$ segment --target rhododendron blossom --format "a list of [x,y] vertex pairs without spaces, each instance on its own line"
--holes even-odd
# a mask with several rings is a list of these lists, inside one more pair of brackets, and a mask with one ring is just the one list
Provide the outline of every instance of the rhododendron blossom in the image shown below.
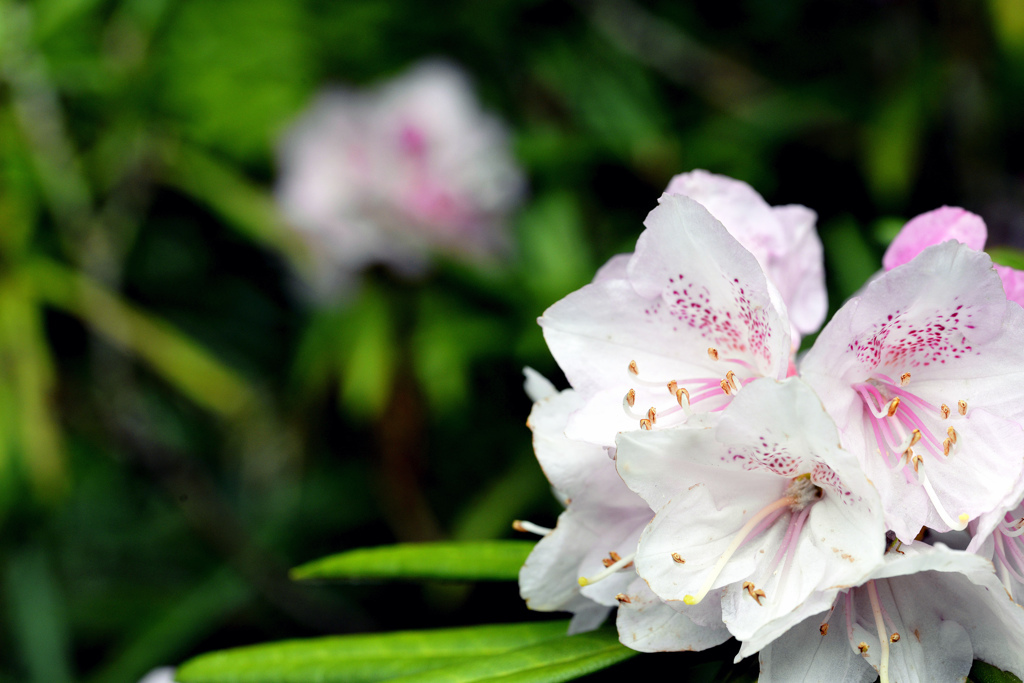
[[848,302],[827,325],[801,363],[801,375],[815,389],[839,427],[843,446],[857,455],[866,474],[881,494],[888,525],[904,543],[912,543],[923,525],[941,531],[966,528],[967,522],[996,508],[1012,490],[1024,471],[1021,420],[1024,416],[1024,310],[1008,301],[988,256],[954,241],[927,248],[907,264],[889,271],[867,285],[861,295]]
[[792,681],[830,681],[834,683],[869,683],[879,677],[881,683],[958,683],[964,681],[975,658],[1020,675],[1024,672],[1024,609],[1009,600],[987,561],[975,555],[938,546],[917,544],[889,551],[885,563],[864,584],[840,594],[828,609],[812,615],[760,651],[761,667],[759,683],[788,683]]
[[308,243],[325,281],[320,287],[343,284],[361,267],[377,261],[407,273],[422,269],[431,250],[477,259],[501,249],[506,241],[504,218],[522,194],[523,177],[511,158],[507,132],[497,119],[481,111],[465,74],[446,62],[427,62],[377,89],[363,92],[337,90],[323,93],[284,138],[279,150],[280,175],[276,195],[284,215]]
[[758,261],[770,282],[778,289],[786,306],[793,329],[793,347],[799,347],[799,336],[817,331],[823,322],[827,311],[827,296],[824,279],[823,248],[815,228],[816,212],[801,205],[771,206],[747,183],[700,169],[672,177],[665,193],[686,195],[704,206]]
[[882,560],[884,533],[880,500],[858,467],[854,456],[840,449],[835,427],[811,389],[795,377],[782,383],[767,378],[748,384],[720,416],[702,416],[681,427],[621,434],[618,439],[617,465],[624,482],[658,512],[641,536],[635,560],[638,572],[658,597],[677,605],[698,605],[710,595],[721,595],[724,624],[753,653],[796,623],[789,616],[798,606],[812,604],[829,605],[840,587],[861,582]]
[[[927,247],[949,240],[954,240],[980,251],[984,248],[987,237],[987,227],[982,218],[961,208],[944,206],[920,215],[907,223],[889,246],[883,258],[883,267],[888,270],[908,262]],[[1024,272],[1007,266],[992,264],[1002,281],[1007,298],[1024,306]]]
[[540,320],[548,346],[572,385],[586,403],[570,418],[566,434],[572,438],[612,447],[617,432],[681,423],[693,412],[721,411],[747,383],[759,377],[785,378],[790,365],[790,327],[783,302],[754,257],[701,205],[685,196],[665,194],[647,218],[634,254],[613,259],[592,282],[550,307]]

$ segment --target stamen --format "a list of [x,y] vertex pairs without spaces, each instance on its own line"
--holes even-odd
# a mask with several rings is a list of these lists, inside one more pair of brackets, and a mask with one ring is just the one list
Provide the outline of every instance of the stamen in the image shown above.
[[602,562],[605,567],[609,567],[610,566],[621,559],[621,557],[617,552],[611,551],[608,558],[603,558]]
[[685,559],[682,558],[679,554],[680,553],[672,553],[671,556],[674,562],[681,564],[685,564]]
[[627,604],[631,603],[631,599],[627,595],[622,593],[618,593],[615,597],[617,601],[621,604]]
[[[942,505],[928,478],[924,466],[920,468],[918,478],[933,506],[943,522],[947,524],[951,530],[957,531],[965,529],[970,518],[966,513],[960,514],[956,522],[952,518]],[[915,472],[919,471],[915,466]]]
[[735,373],[735,372],[731,370],[726,373],[726,379],[733,390],[734,393],[739,393],[741,386],[737,383]]
[[[883,636],[885,629],[876,588],[873,580],[867,581],[867,589],[874,616],[876,630],[882,650],[879,669],[880,683],[889,683],[888,674],[889,639]],[[861,652],[866,654],[867,650],[866,644]]]
[[680,406],[690,415],[690,394],[686,388],[680,387],[675,393],[676,399]]
[[723,392],[727,395],[732,395],[732,388],[728,381],[729,380],[724,379],[720,381],[720,386]]
[[645,415],[636,413],[630,409],[635,405],[635,391],[631,388],[623,398],[622,407],[625,414],[632,419],[637,420],[643,419]]
[[965,416],[967,412],[968,407],[967,402],[963,400],[958,400],[958,411],[961,416]]
[[834,601],[833,604],[826,615],[819,628],[821,635],[824,636],[828,634],[829,627],[828,623],[835,610],[836,603]]
[[952,440],[948,438],[943,440],[943,456],[949,456],[952,445]]
[[526,533],[532,533],[539,536],[545,536],[551,533],[553,530],[549,528],[543,527],[528,521],[522,520],[514,520],[511,527],[516,531]]
[[747,581],[743,583],[743,589],[747,591],[750,596],[756,600],[759,606],[762,604],[761,599],[767,597],[764,591],[756,588],[752,582]]
[[857,647],[860,653],[866,657],[869,647],[867,643],[862,640]]
[[657,420],[656,419],[656,408],[652,406],[648,409],[647,417],[651,422],[652,424],[656,424]]
[[688,605],[698,604],[707,594],[729,560],[753,529],[757,526],[760,521],[777,510],[792,505],[797,502],[796,497],[791,495],[779,499],[768,505],[750,518],[734,537],[732,541],[714,567],[705,582],[696,595],[684,595],[684,603]]
[[890,638],[890,642],[894,643],[899,642],[900,638],[900,634],[899,633],[894,631],[891,635]]
[[578,584],[582,587],[598,582],[614,574],[620,570],[631,564],[635,556],[635,552],[623,557],[597,574],[591,577],[579,577]]
[[653,425],[651,420],[647,418],[640,419],[640,428],[644,430],[648,431],[652,430]]
[[626,402],[631,409],[635,405],[635,401],[636,393],[634,389],[630,388],[625,397]]
[[719,355],[717,349],[713,347],[709,347],[707,351],[708,355],[710,359],[716,361],[719,359]]
[[895,414],[898,407],[900,403],[900,398],[895,396],[889,403],[887,412],[887,416],[891,417]]
[[1024,535],[1024,520],[1018,521],[1018,527],[1011,524],[1004,523],[1000,526],[1000,530],[1003,535],[1011,537],[1019,537]]
[[630,360],[628,367],[629,372],[634,375],[639,375],[638,367],[635,360]]
[[947,434],[953,445],[957,444],[958,437],[957,439],[957,433],[953,426],[949,426],[947,430]]
[[915,427],[903,440],[893,451],[897,453],[904,454],[908,451],[921,440],[921,431]]
[[825,637],[828,633],[828,623],[822,623],[819,628],[820,634]]
[[900,380],[900,386],[905,386],[909,384],[911,377],[911,373],[906,372],[901,375]]
[[942,419],[946,419],[950,416],[950,411],[949,406],[943,403],[940,407],[940,412],[942,416]]

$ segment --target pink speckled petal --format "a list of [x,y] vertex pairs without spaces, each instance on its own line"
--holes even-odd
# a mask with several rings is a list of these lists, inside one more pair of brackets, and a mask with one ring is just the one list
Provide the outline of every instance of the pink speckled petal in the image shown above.
[[987,228],[982,218],[959,207],[944,206],[917,216],[904,225],[900,232],[890,245],[883,258],[884,269],[889,270],[908,262],[926,248],[950,240],[960,242],[975,250],[983,250],[987,236]]
[[793,327],[795,346],[799,344],[798,334],[806,334],[817,330],[824,320],[827,308],[822,246],[815,229],[816,212],[799,205],[771,207],[748,183],[700,170],[674,176],[665,193],[685,195],[697,201],[725,226],[729,233],[754,255],[769,279],[778,289],[788,309]]

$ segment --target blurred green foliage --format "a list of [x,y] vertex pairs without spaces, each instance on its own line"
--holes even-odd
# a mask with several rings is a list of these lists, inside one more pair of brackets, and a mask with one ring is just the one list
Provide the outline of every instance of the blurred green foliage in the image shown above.
[[[287,580],[288,567],[347,549],[400,541],[512,538],[509,521],[522,516],[550,525],[559,511],[530,452],[520,368],[529,364],[564,385],[534,321],[549,304],[587,282],[606,258],[631,249],[645,217],[672,174],[700,167],[750,181],[772,204],[803,203],[819,211],[833,310],[878,268],[881,251],[905,218],[945,203],[962,205],[987,219],[996,261],[1018,266],[1024,241],[1024,159],[1016,153],[1024,135],[1024,12],[1015,0],[915,2],[911,0],[765,1],[504,0],[500,2],[384,0],[0,0],[0,586],[0,681],[133,681],[150,668],[213,649],[297,636],[529,619],[513,585],[451,587],[294,585]],[[486,107],[508,121],[531,191],[512,223],[514,247],[508,261],[484,267],[438,259],[424,276],[407,280],[373,267],[346,300],[316,301],[302,287],[310,259],[275,207],[272,194],[276,140],[321,87],[376,85],[424,57],[443,55],[467,68]],[[680,660],[697,680],[752,680],[752,667],[722,667],[733,653],[721,648]]]

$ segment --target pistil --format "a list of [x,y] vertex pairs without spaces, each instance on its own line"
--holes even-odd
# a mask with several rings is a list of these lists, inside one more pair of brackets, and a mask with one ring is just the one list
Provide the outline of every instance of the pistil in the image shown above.
[[889,683],[888,675],[889,639],[885,634],[885,627],[880,607],[880,603],[874,581],[870,579],[867,583],[867,589],[874,617],[876,629],[881,647],[881,654],[879,670],[880,679],[879,683]]
[[619,560],[608,566],[603,570],[591,577],[579,577],[578,584],[582,587],[598,582],[605,579],[631,564],[635,556],[635,552],[619,558]]

